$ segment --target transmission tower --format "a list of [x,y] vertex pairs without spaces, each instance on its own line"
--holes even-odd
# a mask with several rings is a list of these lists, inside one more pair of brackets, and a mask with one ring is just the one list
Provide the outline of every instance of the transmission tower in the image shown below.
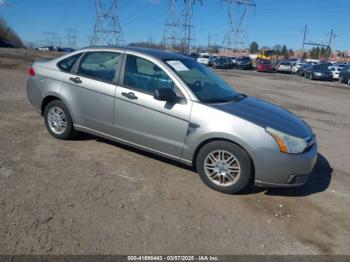
[[[195,44],[195,35],[193,19],[193,10],[196,0],[184,0],[185,6],[185,8],[182,14],[182,18],[183,22],[182,26],[184,31],[184,36],[182,41],[185,47],[185,52],[189,53],[192,49]],[[202,0],[197,0],[197,2],[199,1],[201,5],[203,4]]]
[[77,36],[77,30],[73,29],[67,29],[67,47],[74,49],[78,48],[77,47],[77,42],[76,44]]
[[54,46],[57,39],[57,34],[53,32],[44,32],[43,35],[45,40],[43,41],[45,41],[45,45],[50,46]]
[[244,47],[245,43],[244,39],[245,25],[248,16],[248,12],[250,7],[256,7],[254,0],[222,0],[227,4],[228,8],[229,29],[225,38],[224,43],[228,48],[237,50]]
[[95,46],[100,45],[109,45],[107,46],[116,45],[123,45],[122,30],[119,21],[119,0],[95,0],[96,12],[96,20],[94,28],[93,35],[91,41],[91,45]]
[[175,49],[178,43],[178,31],[180,27],[180,25],[179,20],[177,16],[176,5],[177,0],[168,0],[168,11],[167,18],[165,23],[165,27],[163,35],[163,45],[166,50],[176,51],[175,50]]

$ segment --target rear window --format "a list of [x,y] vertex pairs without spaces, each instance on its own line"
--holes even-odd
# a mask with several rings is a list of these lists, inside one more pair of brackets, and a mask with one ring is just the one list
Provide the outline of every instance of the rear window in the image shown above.
[[78,73],[79,74],[99,80],[111,82],[115,76],[117,67],[121,59],[121,54],[114,52],[92,52],[87,54],[86,54],[82,60],[79,68]]
[[74,55],[64,59],[57,63],[58,68],[65,72],[70,72],[76,62],[80,57],[83,54],[81,53]]

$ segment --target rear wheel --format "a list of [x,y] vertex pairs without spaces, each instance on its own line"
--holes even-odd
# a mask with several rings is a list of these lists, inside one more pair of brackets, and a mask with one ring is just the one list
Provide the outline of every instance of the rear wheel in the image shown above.
[[249,155],[240,147],[232,143],[224,141],[215,141],[209,143],[202,148],[198,154],[196,162],[197,170],[203,182],[214,190],[225,193],[232,194],[239,192],[249,184],[252,174],[252,167]]
[[344,81],[343,82],[343,77],[339,77],[339,83],[343,83]]
[[44,114],[44,118],[46,126],[50,134],[55,138],[64,140],[73,137],[75,134],[72,120],[70,114],[68,110],[62,101],[58,100],[54,100],[49,103],[45,108]]

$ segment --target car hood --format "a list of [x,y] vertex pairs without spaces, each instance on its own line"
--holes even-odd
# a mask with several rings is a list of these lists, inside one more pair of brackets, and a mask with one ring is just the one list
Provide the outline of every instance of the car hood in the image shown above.
[[304,138],[310,135],[312,132],[311,128],[301,119],[292,113],[278,106],[256,98],[248,96],[247,98],[241,100],[223,104],[212,104],[211,106],[217,109],[244,119],[260,126],[264,128],[269,127],[296,137]]

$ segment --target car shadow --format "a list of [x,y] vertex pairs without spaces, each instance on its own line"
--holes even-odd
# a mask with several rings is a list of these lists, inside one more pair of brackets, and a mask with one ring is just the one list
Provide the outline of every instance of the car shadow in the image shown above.
[[310,175],[306,183],[301,187],[293,187],[287,188],[283,187],[277,188],[247,188],[244,194],[256,194],[254,193],[264,192],[264,194],[274,196],[297,197],[302,197],[322,192],[326,190],[329,186],[332,178],[332,174],[333,170],[328,161],[322,154],[318,153],[318,158],[314,169]]
[[[272,188],[254,187],[252,184],[238,194],[239,195],[249,195],[264,192],[264,194],[274,196],[297,197],[301,197],[310,195],[325,191],[329,186],[331,181],[332,175],[333,170],[328,161],[322,154],[318,153],[317,161],[314,169],[310,175],[306,183],[301,187],[294,187],[288,188],[284,187],[278,188]],[[71,140],[75,141],[94,140],[98,142],[116,146],[122,149],[136,153],[150,158],[170,164],[187,170],[192,172],[196,174],[195,170],[191,167],[182,163],[151,153],[120,143],[102,138],[92,135],[84,133],[80,133]]]

